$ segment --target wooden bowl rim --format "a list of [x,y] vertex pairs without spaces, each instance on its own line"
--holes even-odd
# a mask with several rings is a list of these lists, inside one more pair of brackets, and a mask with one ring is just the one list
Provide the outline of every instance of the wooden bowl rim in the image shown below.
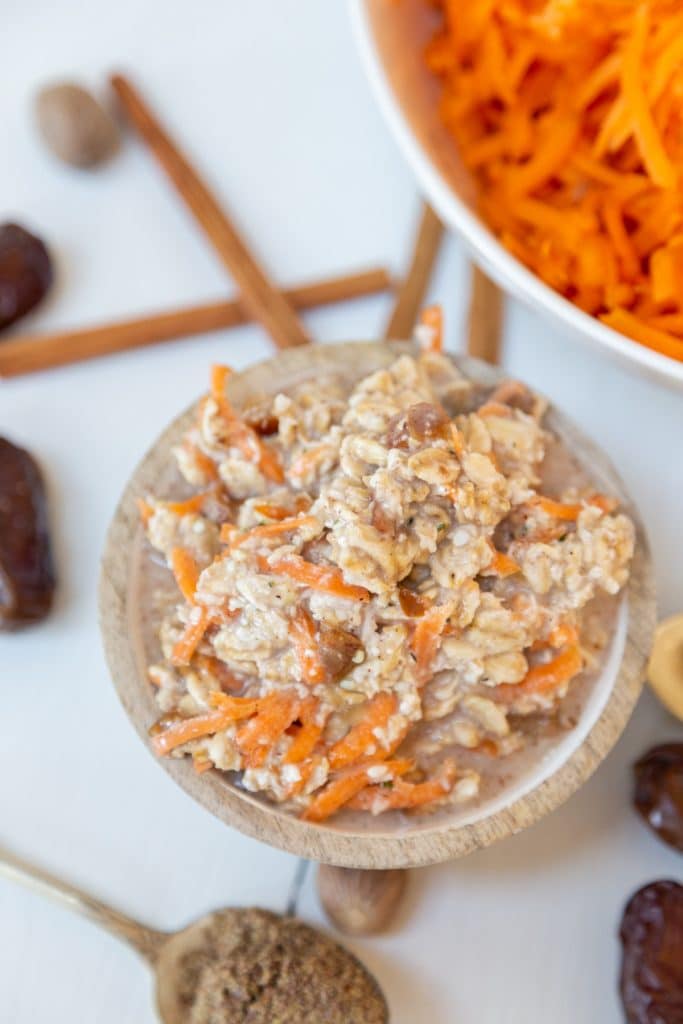
[[[197,776],[188,759],[155,759],[188,794],[222,820],[250,836],[297,855],[317,861],[358,868],[394,868],[420,866],[458,857],[526,828],[566,801],[590,776],[620,737],[640,694],[656,622],[653,570],[645,531],[632,505],[627,509],[636,522],[637,541],[630,579],[625,590],[628,617],[623,655],[610,696],[584,740],[553,773],[510,804],[477,821],[463,825],[440,819],[432,827],[423,823],[414,831],[362,834],[304,822],[234,786],[216,771]],[[148,682],[139,676],[129,635],[128,607],[129,577],[137,539],[142,534],[135,500],[149,491],[157,474],[195,414],[196,402],[164,431],[136,467],[117,506],[107,537],[102,559],[99,593],[99,617],[106,659],[115,688],[127,714],[150,753],[147,731],[150,719],[144,707],[151,699]],[[340,344],[291,349],[234,375],[231,384],[262,391],[256,384],[267,373],[276,380],[288,372],[334,369],[358,357],[385,359],[389,353],[414,350],[409,343],[344,342]],[[584,465],[586,453],[625,490],[610,461],[570,420],[550,405],[551,414],[581,445]],[[507,376],[500,370],[466,357],[452,356],[457,365],[474,378],[489,384]]]

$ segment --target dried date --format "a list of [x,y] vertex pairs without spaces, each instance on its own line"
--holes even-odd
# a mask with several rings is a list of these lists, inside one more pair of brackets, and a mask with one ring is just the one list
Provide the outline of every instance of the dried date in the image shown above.
[[627,1024],[683,1024],[683,886],[674,881],[662,880],[647,884],[633,895],[625,908],[620,929],[620,937],[623,948],[620,988]]
[[683,742],[672,742],[655,746],[641,757],[634,766],[635,784],[633,800],[635,808],[646,823],[658,837],[683,853]]
[[53,271],[49,254],[43,242],[17,224],[6,223],[0,226],[0,329],[5,328],[32,310],[43,298],[49,289],[53,279]]
[[410,406],[404,411],[396,414],[388,423],[386,441],[388,447],[408,448],[411,439],[418,443],[422,443],[439,439],[448,440],[451,436],[451,422],[443,409],[430,403],[424,402]]
[[343,678],[356,662],[357,657],[362,659],[364,653],[361,641],[352,633],[339,627],[329,626],[320,626],[317,641],[317,650],[326,683],[334,683]]
[[0,628],[5,630],[39,621],[46,617],[51,607],[55,585],[48,530],[45,492],[40,471],[29,453],[0,437]]

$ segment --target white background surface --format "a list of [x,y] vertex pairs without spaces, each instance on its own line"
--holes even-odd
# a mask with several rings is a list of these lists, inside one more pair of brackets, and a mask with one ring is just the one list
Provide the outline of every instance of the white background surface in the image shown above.
[[[0,217],[17,219],[41,232],[55,250],[60,282],[48,304],[23,330],[82,324],[207,299],[232,291],[215,259],[139,144],[131,138],[113,165],[95,174],[72,172],[54,163],[37,142],[30,118],[30,95],[52,77],[74,76],[103,89],[108,69],[129,69],[226,202],[274,275],[285,284],[383,261],[398,271],[409,244],[419,200],[375,107],[359,66],[343,3],[317,0],[129,1],[98,5],[70,0],[4,0],[1,99]],[[252,903],[282,909],[296,861],[227,829],[179,792],[138,741],[117,702],[101,654],[95,603],[99,551],[114,504],[137,459],[170,418],[203,390],[211,360],[243,366],[271,350],[259,329],[248,328],[0,384],[0,431],[39,456],[48,477],[60,584],[58,605],[50,621],[35,630],[0,638],[0,841],[156,925],[171,928],[216,905]],[[621,1018],[615,991],[618,951],[615,935],[623,901],[642,882],[681,875],[681,859],[651,838],[629,809],[629,763],[651,743],[681,735],[681,729],[647,694],[622,741],[591,782],[562,809],[526,833],[461,861],[413,874],[406,910],[390,936],[353,944],[387,990],[394,1024],[616,1024]],[[681,550],[683,402],[680,395],[634,377],[549,332],[545,324],[510,302],[504,364],[561,403],[610,452],[639,503],[652,536],[663,613],[683,607]],[[0,881],[0,1020],[5,1024],[153,1022],[148,975],[134,955],[91,926]],[[390,306],[386,296],[310,315],[308,325],[321,341],[377,336]],[[451,347],[459,348],[467,288],[465,257],[457,241],[449,240],[432,292],[446,309]],[[321,921],[309,876],[301,910],[310,920]]]

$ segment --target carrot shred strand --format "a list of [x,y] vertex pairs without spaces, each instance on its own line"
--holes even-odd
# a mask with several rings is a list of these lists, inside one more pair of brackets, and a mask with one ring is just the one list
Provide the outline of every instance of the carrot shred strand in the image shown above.
[[383,748],[376,732],[385,728],[389,720],[397,711],[397,700],[395,695],[382,691],[366,703],[362,719],[341,739],[330,749],[328,757],[331,768],[337,770],[375,754],[377,750],[386,749],[386,744]]

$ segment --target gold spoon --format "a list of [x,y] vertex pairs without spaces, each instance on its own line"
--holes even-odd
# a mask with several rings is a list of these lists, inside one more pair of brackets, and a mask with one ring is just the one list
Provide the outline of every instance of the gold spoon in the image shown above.
[[[0,874],[29,888],[86,917],[135,949],[155,972],[157,1009],[164,1024],[187,1024],[189,1011],[187,990],[188,968],[205,957],[220,996],[220,962],[215,948],[221,945],[221,933],[237,938],[227,957],[223,940],[224,960],[234,970],[244,958],[245,971],[253,972],[256,962],[263,980],[268,972],[268,944],[272,943],[278,959],[273,972],[281,991],[257,994],[256,1003],[263,999],[262,1013],[247,992],[253,1021],[271,1021],[274,1011],[283,1022],[306,1020],[313,1024],[342,1024],[386,1024],[388,1018],[387,1004],[373,976],[352,954],[317,930],[296,919],[249,908],[232,908],[208,913],[176,933],[155,930],[114,909],[86,893],[0,848]],[[222,1020],[243,1020],[243,1002],[224,1008]],[[291,950],[289,988],[283,993],[281,974],[287,970],[282,949]],[[250,943],[257,943],[254,949],[248,949]]]
[[662,621],[656,629],[654,644],[648,668],[648,678],[651,686],[661,701],[673,715],[683,721],[683,614],[678,614]]

